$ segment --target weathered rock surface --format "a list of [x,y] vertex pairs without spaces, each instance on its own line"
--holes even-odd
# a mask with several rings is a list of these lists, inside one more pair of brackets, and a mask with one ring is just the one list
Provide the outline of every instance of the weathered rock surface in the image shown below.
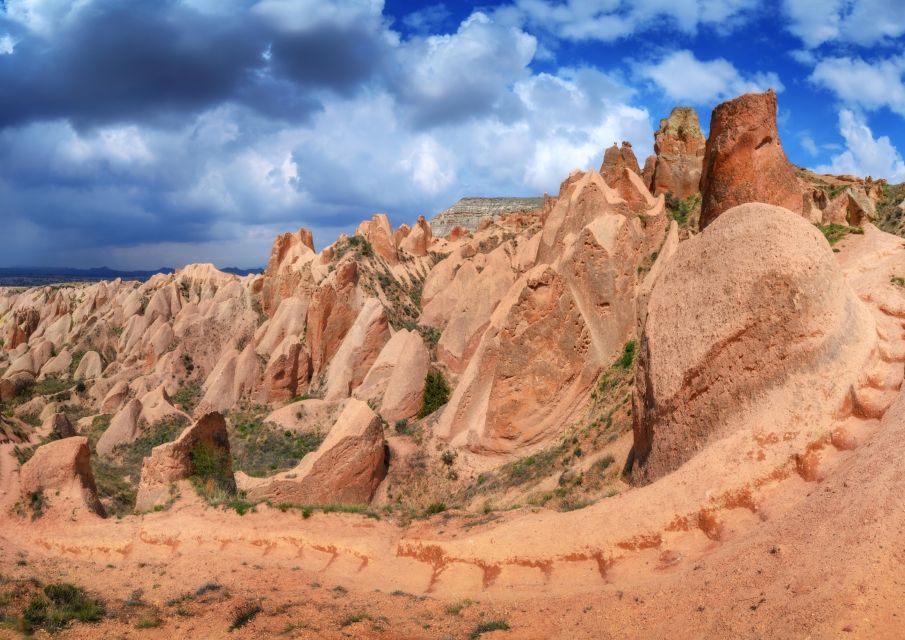
[[251,500],[269,500],[274,503],[315,504],[333,503],[364,504],[369,502],[386,472],[383,428],[379,417],[362,401],[350,398],[319,449],[305,456],[295,469],[267,478],[252,478],[240,473],[236,475],[239,488],[245,490]]
[[401,329],[390,338],[371,367],[363,381],[353,394],[358,399],[379,401],[379,414],[391,424],[400,419],[413,417],[422,406],[424,379],[428,372],[430,361],[430,354],[421,337],[416,331]]
[[41,491],[50,510],[64,516],[74,516],[83,511],[103,516],[105,511],[99,501],[90,463],[90,454],[87,437],[76,436],[53,441],[39,447],[29,461],[24,464],[20,471],[20,485],[23,502],[27,505],[33,504],[32,495]]
[[[176,440],[155,447],[143,463],[136,501],[136,511],[146,511],[166,503],[171,497],[171,487],[175,482],[189,478],[203,471],[207,475],[200,480],[219,483],[221,490],[235,491],[229,443],[225,420],[220,413],[212,412],[205,415],[194,424],[186,428]],[[216,469],[197,469],[196,462],[201,459],[214,465]]]
[[718,105],[713,111],[701,179],[702,205],[700,228],[704,228],[725,211],[738,205],[753,202],[767,203],[783,207],[797,214],[805,213],[803,194],[792,166],[787,159],[780,142],[776,125],[777,103],[775,93],[771,90],[764,93],[749,93]]
[[[700,235],[680,244],[665,266],[651,293],[641,339],[633,408],[634,428],[634,478],[641,482],[652,481],[677,468],[708,444],[748,418],[769,425],[772,412],[789,411],[785,405],[793,401],[802,418],[810,397],[822,409],[842,400],[877,347],[877,334],[872,316],[847,285],[835,257],[819,231],[806,220],[778,207],[764,204],[747,204],[728,210]],[[782,389],[779,397],[768,395],[771,388]]]
[[615,183],[622,178],[624,169],[629,169],[639,176],[641,172],[637,159],[629,142],[623,141],[621,146],[614,144],[605,151],[601,167],[599,172],[602,176],[608,185],[615,187]]
[[701,130],[697,114],[692,107],[676,107],[671,112],[669,117],[661,120],[659,129],[655,134],[655,155],[647,160],[644,171],[646,182],[652,194],[657,195],[669,192],[679,199],[683,199],[699,191],[705,150],[706,140]]
[[429,224],[435,237],[446,237],[455,226],[474,232],[482,220],[495,218],[514,213],[526,213],[535,212],[543,207],[543,197],[530,197],[526,198],[506,197],[485,198],[479,197],[467,197],[461,199],[452,206],[432,217]]

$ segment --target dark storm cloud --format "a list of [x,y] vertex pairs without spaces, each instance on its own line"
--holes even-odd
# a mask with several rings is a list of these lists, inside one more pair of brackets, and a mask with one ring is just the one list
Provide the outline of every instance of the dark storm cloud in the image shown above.
[[332,25],[327,22],[302,33],[283,33],[246,12],[234,14],[203,14],[174,0],[130,2],[97,0],[79,9],[49,37],[29,33],[11,20],[0,16],[0,31],[9,33],[18,41],[13,55],[0,55],[0,128],[41,120],[65,118],[80,127],[115,122],[148,122],[162,124],[228,101],[237,102],[283,120],[303,121],[322,105],[319,96],[325,90],[348,95],[377,72],[385,56],[379,34],[365,24]]
[[136,121],[168,114],[197,110],[231,97],[249,73],[263,64],[264,33],[234,19],[211,19],[174,2],[121,2],[106,0],[88,5],[77,13],[74,20],[46,40],[39,36],[24,37],[17,45],[14,54],[0,57],[0,83],[7,98],[0,102],[0,127],[42,119],[67,118],[77,124],[89,125],[112,121]]
[[271,53],[274,73],[304,85],[329,89],[347,95],[356,91],[360,85],[380,70],[387,56],[386,45],[365,25],[324,25],[317,29],[301,33],[276,34],[272,40]]

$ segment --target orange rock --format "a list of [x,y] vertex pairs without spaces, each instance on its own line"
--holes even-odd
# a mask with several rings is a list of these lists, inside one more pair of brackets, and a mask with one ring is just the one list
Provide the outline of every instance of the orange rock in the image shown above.
[[253,478],[241,473],[235,474],[239,487],[253,500],[269,500],[274,503],[317,504],[331,503],[364,504],[369,503],[386,472],[383,428],[379,417],[361,400],[349,399],[326,438],[317,451],[306,455],[294,469],[268,478]]
[[[641,338],[633,404],[635,481],[650,482],[674,470],[714,440],[734,431],[743,417],[762,425],[786,420],[790,411],[803,411],[802,397],[822,398],[816,409],[839,406],[877,348],[877,331],[869,311],[852,292],[822,234],[806,220],[776,206],[754,203],[729,209],[700,235],[679,244],[651,291]],[[814,416],[799,414],[798,420],[805,424]]]
[[799,215],[805,213],[803,192],[781,146],[776,125],[777,104],[775,92],[770,90],[765,93],[749,93],[719,105],[713,111],[701,179],[702,205],[700,228],[704,228],[725,211],[740,204],[759,202],[781,206]]
[[679,199],[683,199],[699,191],[706,141],[700,127],[697,114],[692,107],[676,107],[671,112],[669,117],[660,121],[660,128],[655,134],[655,156],[649,158],[645,164],[646,183],[654,195],[669,192]]
[[398,263],[398,258],[395,240],[389,220],[387,215],[383,213],[373,215],[370,221],[364,221],[359,224],[356,234],[365,238],[371,245],[375,254],[384,258],[389,264],[393,265]]
[[623,169],[628,169],[639,175],[642,174],[636,157],[629,142],[623,141],[621,147],[614,143],[612,147],[606,149],[601,167],[599,172],[602,176],[608,185],[615,186],[615,183],[622,177]]
[[51,510],[69,517],[83,510],[95,514],[103,516],[104,510],[98,499],[90,462],[90,454],[87,437],[77,436],[53,441],[39,447],[29,461],[24,464],[20,471],[20,485],[22,497],[26,505],[30,504],[32,494],[41,491]]
[[176,482],[190,477],[198,473],[193,460],[203,450],[205,457],[214,461],[218,466],[214,480],[221,484],[221,488],[227,491],[235,491],[229,443],[225,420],[220,413],[212,412],[205,415],[194,424],[186,428],[175,441],[156,446],[143,462],[136,501],[136,511],[147,511],[165,503],[171,495],[170,486]]
[[400,249],[404,251],[410,255],[418,257],[427,255],[432,239],[431,229],[429,223],[425,220],[424,216],[419,216],[416,224],[407,235],[400,243]]

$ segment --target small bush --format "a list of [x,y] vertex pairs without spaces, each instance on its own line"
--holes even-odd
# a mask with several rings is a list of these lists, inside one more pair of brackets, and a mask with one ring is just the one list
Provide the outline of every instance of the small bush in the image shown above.
[[508,630],[511,628],[505,620],[493,620],[477,625],[469,636],[470,640],[476,640],[483,634],[499,630]]
[[625,345],[622,354],[615,364],[622,370],[627,370],[633,365],[636,348],[636,340],[629,340]]
[[255,602],[246,602],[235,610],[232,622],[228,630],[232,631],[243,627],[247,624],[263,610],[259,603]]
[[447,510],[446,504],[442,502],[436,502],[431,504],[427,507],[426,512],[428,516],[437,514],[443,512]]
[[394,427],[396,432],[400,434],[407,434],[408,430],[409,424],[407,419],[400,419],[395,422]]
[[39,628],[53,633],[64,628],[73,620],[84,622],[97,622],[105,615],[105,607],[101,601],[88,597],[83,589],[67,583],[56,583],[45,586],[42,594],[33,597],[23,611],[22,618],[23,632],[30,634]]
[[450,390],[448,384],[441,372],[436,370],[431,370],[426,376],[424,386],[424,394],[422,407],[418,415],[419,418],[423,418],[431,414],[442,406],[448,402]]
[[823,234],[831,246],[843,239],[846,235],[851,234],[859,235],[863,233],[863,229],[856,227],[852,227],[831,223],[832,224],[820,225],[821,224],[816,225]]

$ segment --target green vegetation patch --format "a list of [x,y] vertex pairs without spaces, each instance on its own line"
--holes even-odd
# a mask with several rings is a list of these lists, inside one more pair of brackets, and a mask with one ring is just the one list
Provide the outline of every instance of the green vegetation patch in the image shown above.
[[101,620],[106,612],[104,604],[101,600],[90,597],[82,588],[66,583],[55,583],[44,586],[42,590],[30,598],[17,620],[17,629],[29,636],[39,629],[52,633],[62,630],[74,621],[85,622],[96,622]]
[[850,234],[858,235],[863,234],[863,229],[859,227],[852,227],[833,223],[824,225],[820,224],[816,225],[823,234],[831,246],[836,244]]
[[297,433],[263,421],[270,409],[263,406],[253,406],[229,414],[228,425],[234,468],[254,477],[263,477],[295,467],[305,455],[316,450],[322,442],[325,436],[316,432]]
[[429,415],[448,402],[450,390],[447,382],[441,372],[437,370],[430,370],[426,376],[424,386],[423,403],[418,415],[419,418],[423,418]]

